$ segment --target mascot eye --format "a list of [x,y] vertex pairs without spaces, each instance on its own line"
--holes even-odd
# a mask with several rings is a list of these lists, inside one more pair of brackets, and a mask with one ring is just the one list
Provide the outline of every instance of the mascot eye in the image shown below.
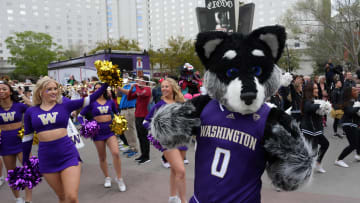
[[252,69],[254,74],[256,75],[254,76],[260,76],[262,73],[262,68],[258,66],[254,66]]
[[236,76],[239,72],[239,70],[235,68],[232,68],[228,70],[227,69],[226,76],[230,78]]

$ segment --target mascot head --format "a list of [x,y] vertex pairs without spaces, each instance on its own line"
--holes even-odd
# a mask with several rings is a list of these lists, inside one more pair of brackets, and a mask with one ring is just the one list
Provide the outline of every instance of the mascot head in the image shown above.
[[281,26],[269,26],[260,28],[245,36],[239,33],[209,32],[198,33],[197,40],[195,45],[197,54],[206,68],[206,72],[204,78],[204,85],[210,97],[217,100],[230,111],[237,112],[243,114],[250,114],[255,112],[260,108],[267,98],[275,94],[280,85],[281,70],[275,64],[280,58],[285,44],[286,36],[285,29]]

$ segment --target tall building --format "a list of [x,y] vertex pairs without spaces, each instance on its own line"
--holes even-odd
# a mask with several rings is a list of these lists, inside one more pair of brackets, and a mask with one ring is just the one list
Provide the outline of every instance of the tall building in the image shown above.
[[107,35],[106,22],[105,4],[103,0],[64,0],[60,1],[54,0],[0,0],[0,6],[3,12],[0,12],[0,60],[7,60],[10,55],[9,51],[6,48],[5,39],[15,32],[22,32],[27,30],[46,33],[52,36],[55,43],[62,45],[65,49],[74,46],[80,45],[87,51],[95,47],[96,42],[99,41],[105,40]]

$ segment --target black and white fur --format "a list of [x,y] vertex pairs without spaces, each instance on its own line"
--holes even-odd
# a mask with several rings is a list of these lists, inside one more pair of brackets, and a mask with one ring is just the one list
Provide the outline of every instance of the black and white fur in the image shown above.
[[[152,134],[166,147],[172,148],[186,144],[188,139],[179,139],[179,134],[183,137],[190,136],[194,133],[190,128],[200,126],[199,120],[201,112],[211,99],[215,99],[230,111],[245,115],[257,112],[264,103],[266,99],[276,93],[281,84],[281,72],[276,63],[281,56],[285,44],[286,36],[285,29],[280,26],[268,26],[256,30],[245,36],[239,33],[207,32],[199,34],[195,45],[197,53],[205,67],[204,84],[208,94],[197,97],[189,101],[185,105],[179,104],[167,105],[155,114],[152,123]],[[267,119],[262,143],[267,153],[268,161],[267,173],[275,186],[287,191],[296,189],[311,178],[314,159],[314,153],[303,138],[298,127],[286,113],[276,108],[272,108]],[[194,110],[188,107],[194,105]],[[162,119],[167,118],[167,123]]]

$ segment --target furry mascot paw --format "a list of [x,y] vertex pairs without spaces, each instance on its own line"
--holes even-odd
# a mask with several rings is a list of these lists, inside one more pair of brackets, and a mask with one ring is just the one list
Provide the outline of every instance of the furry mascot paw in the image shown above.
[[293,76],[288,72],[284,73],[283,73],[280,78],[280,82],[281,86],[288,87],[291,83],[293,79]]
[[314,100],[314,104],[320,104],[319,109],[316,110],[316,113],[319,115],[323,116],[329,114],[332,108],[331,103],[327,101],[321,100]]
[[190,141],[192,133],[192,128],[200,126],[200,118],[194,118],[192,114],[194,113],[195,107],[191,103],[187,103],[183,104],[173,103],[160,108],[155,114],[152,120],[151,125],[151,133],[157,141],[158,140],[161,144],[161,145],[167,148],[174,148],[188,145]]

